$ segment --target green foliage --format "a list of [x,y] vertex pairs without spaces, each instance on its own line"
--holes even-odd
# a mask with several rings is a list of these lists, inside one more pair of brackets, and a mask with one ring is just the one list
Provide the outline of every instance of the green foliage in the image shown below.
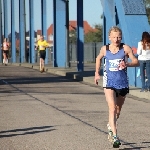
[[[102,41],[103,33],[102,35],[103,30],[103,26],[99,24],[96,24],[94,28],[96,29],[90,31],[86,34],[84,35],[84,39],[85,43],[97,42],[101,42]],[[71,30],[69,33],[69,42],[75,44],[76,44],[77,40],[76,38],[77,36],[76,30]]]
[[69,33],[69,42],[72,43],[76,44],[77,38],[76,40],[77,35],[76,34],[76,30],[71,30]]
[[84,39],[85,43],[94,42],[101,42],[102,41],[103,33],[102,35],[103,29],[102,25],[98,24],[95,25],[95,30],[91,31],[90,30],[87,34],[86,33],[84,38],[86,39]]
[[146,4],[146,8],[150,8],[150,0],[144,0],[145,4]]
[[149,23],[150,23],[150,8],[147,8],[146,11]]
[[144,0],[146,7],[146,11],[149,23],[150,23],[150,0]]

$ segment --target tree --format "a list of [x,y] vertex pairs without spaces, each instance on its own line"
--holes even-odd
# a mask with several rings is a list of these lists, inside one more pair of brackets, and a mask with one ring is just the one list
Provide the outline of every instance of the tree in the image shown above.
[[85,43],[94,42],[101,42],[103,39],[102,40],[103,34],[102,35],[103,30],[103,26],[99,24],[96,24],[95,27],[95,29],[90,31],[86,34],[85,35],[84,39],[85,38],[84,42],[85,40]]
[[150,23],[150,0],[144,0],[146,7],[146,11],[149,23]]
[[77,39],[76,30],[72,30],[70,31],[69,32],[69,42],[72,43],[76,44],[77,40],[76,37]]
[[[84,41],[85,43],[100,42],[102,41],[103,33],[102,35],[103,30],[103,26],[99,24],[96,24],[94,28],[96,28],[90,31],[84,35]],[[75,44],[76,44],[77,40],[77,35],[76,30],[73,30],[69,31],[69,42]]]
[[150,0],[144,0],[144,1],[146,5],[146,7],[150,8]]

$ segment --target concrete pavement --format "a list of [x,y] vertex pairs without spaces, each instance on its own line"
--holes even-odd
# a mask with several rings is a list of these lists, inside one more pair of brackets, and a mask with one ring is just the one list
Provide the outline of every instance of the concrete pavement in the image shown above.
[[[46,65],[45,70],[46,68],[46,72],[51,73],[58,75],[64,76],[68,78],[73,79],[80,81],[82,81],[88,84],[94,85],[94,78],[95,68],[95,64],[93,63],[88,63],[84,64],[84,71],[82,72],[77,72],[76,65],[77,64],[71,64],[73,65],[69,68],[55,68],[51,66],[53,65]],[[142,92],[141,94],[140,89],[140,88],[130,86],[130,96],[134,96],[138,98],[141,98],[146,100],[150,100],[150,92]],[[20,64],[14,64],[12,65],[25,67],[32,68],[38,70],[39,70],[39,65],[37,64],[33,64],[24,63]],[[102,87],[102,82],[103,84],[102,77],[99,81],[99,86]]]
[[[112,149],[112,145],[107,141],[107,130],[106,125],[108,121],[108,109],[102,88],[94,85],[85,84],[83,83],[68,79],[63,76],[59,76],[49,73],[41,73],[35,69],[27,67],[21,67],[9,65],[10,66],[0,66],[0,133],[0,150],[108,150]],[[150,139],[149,141],[150,131],[149,106],[150,102],[143,99],[138,99],[134,97],[127,97],[126,101],[123,107],[120,118],[118,121],[118,133],[122,143],[120,150],[150,150]]]

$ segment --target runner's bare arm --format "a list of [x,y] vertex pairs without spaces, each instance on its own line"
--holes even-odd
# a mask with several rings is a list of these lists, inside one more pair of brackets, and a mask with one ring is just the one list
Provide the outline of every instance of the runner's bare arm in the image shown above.
[[106,46],[103,46],[101,49],[99,54],[96,59],[96,67],[95,74],[99,74],[99,72],[101,65],[102,59],[104,56],[104,51],[105,53]]
[[35,50],[38,50],[39,44],[38,46],[38,41],[35,46]]
[[139,66],[139,62],[137,58],[135,57],[132,50],[128,45],[124,45],[124,49],[127,56],[128,55],[131,60],[131,62],[127,63],[127,67],[135,67]]
[[7,43],[7,47],[10,48],[10,43]]

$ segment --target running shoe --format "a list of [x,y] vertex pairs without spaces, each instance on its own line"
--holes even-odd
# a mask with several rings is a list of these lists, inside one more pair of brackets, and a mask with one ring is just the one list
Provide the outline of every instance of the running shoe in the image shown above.
[[113,148],[119,148],[121,144],[119,138],[117,136],[113,136]]
[[113,142],[113,133],[109,124],[108,122],[107,126],[108,130],[108,140],[111,142]]

